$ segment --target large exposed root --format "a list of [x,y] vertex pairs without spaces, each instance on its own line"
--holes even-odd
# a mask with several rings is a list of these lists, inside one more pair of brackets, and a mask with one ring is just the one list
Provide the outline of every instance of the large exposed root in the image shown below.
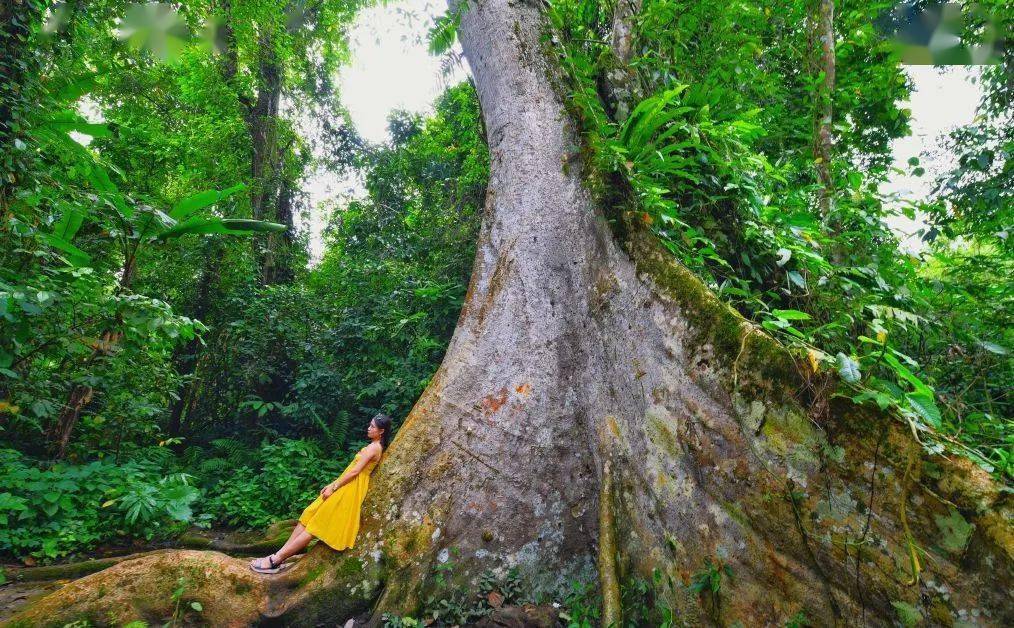
[[178,538],[162,544],[152,544],[147,549],[143,547],[106,554],[96,558],[80,561],[31,567],[11,566],[3,567],[7,580],[23,582],[78,578],[105,569],[123,561],[140,558],[156,551],[167,549],[207,549],[233,555],[250,556],[270,553],[282,545],[288,537],[296,520],[285,520],[273,523],[264,533],[232,533],[219,536],[205,531],[192,531],[185,533]]

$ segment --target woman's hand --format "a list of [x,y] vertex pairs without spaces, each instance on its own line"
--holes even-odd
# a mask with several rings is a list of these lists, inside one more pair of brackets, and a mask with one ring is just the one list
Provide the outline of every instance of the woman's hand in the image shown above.
[[333,484],[328,484],[320,491],[320,495],[322,499],[326,499],[330,497],[336,490]]

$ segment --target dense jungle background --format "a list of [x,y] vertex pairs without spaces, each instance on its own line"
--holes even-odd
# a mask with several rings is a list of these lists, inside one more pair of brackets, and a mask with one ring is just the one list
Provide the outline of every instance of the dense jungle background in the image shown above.
[[[362,4],[352,0],[200,0],[164,4],[18,0],[0,10],[0,555],[10,567],[73,562],[110,549],[172,545],[192,528],[251,531],[294,516],[365,442],[365,426],[377,410],[403,419],[439,365],[468,287],[490,167],[481,111],[469,80],[447,87],[428,115],[394,114],[386,143],[364,141],[343,108],[336,77],[351,56],[347,34]],[[933,179],[930,199],[889,198],[880,188],[893,174],[891,142],[910,133],[909,82],[891,39],[893,2],[782,0],[725,3],[643,0],[629,68],[609,65],[613,4],[605,0],[551,0],[547,7],[560,39],[551,43],[568,76],[569,105],[581,121],[585,155],[640,201],[645,222],[680,261],[737,310],[793,348],[816,389],[839,379],[852,399],[888,410],[931,451],[970,458],[1008,488],[1014,479],[1013,242],[1014,54],[1008,49],[977,73],[983,95],[974,121],[941,139],[948,169],[930,173],[914,158],[906,172]],[[311,205],[306,181],[322,172],[360,178],[364,194]],[[593,585],[574,581],[570,598],[558,600],[572,625],[593,625],[598,614]],[[431,51],[458,65],[453,11],[427,27]],[[897,214],[921,220],[920,247],[904,247],[888,222]],[[430,610],[450,622],[472,619],[476,604],[444,601]],[[311,215],[326,223],[321,259],[312,259],[306,226]],[[707,573],[687,585],[706,596],[722,577]],[[982,5],[1009,27],[1010,7],[988,1]],[[967,22],[966,42],[983,38],[983,22]],[[627,98],[607,93],[619,83]]]

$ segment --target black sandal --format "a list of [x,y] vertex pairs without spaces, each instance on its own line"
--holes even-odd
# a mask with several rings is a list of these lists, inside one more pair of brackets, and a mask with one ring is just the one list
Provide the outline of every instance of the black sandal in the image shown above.
[[268,569],[255,564],[258,561],[262,561],[265,559],[263,558],[254,559],[249,565],[252,570],[258,573],[267,574],[272,574],[277,573],[284,568],[284,563],[276,564],[273,559],[273,553],[266,558],[270,566]]

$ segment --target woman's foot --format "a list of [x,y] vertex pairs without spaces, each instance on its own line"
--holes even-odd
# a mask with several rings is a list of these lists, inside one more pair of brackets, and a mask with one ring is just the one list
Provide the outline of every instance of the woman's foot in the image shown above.
[[274,553],[266,557],[254,559],[249,564],[251,569],[256,572],[266,574],[273,574],[278,572],[283,569],[283,565],[280,561],[276,562]]

